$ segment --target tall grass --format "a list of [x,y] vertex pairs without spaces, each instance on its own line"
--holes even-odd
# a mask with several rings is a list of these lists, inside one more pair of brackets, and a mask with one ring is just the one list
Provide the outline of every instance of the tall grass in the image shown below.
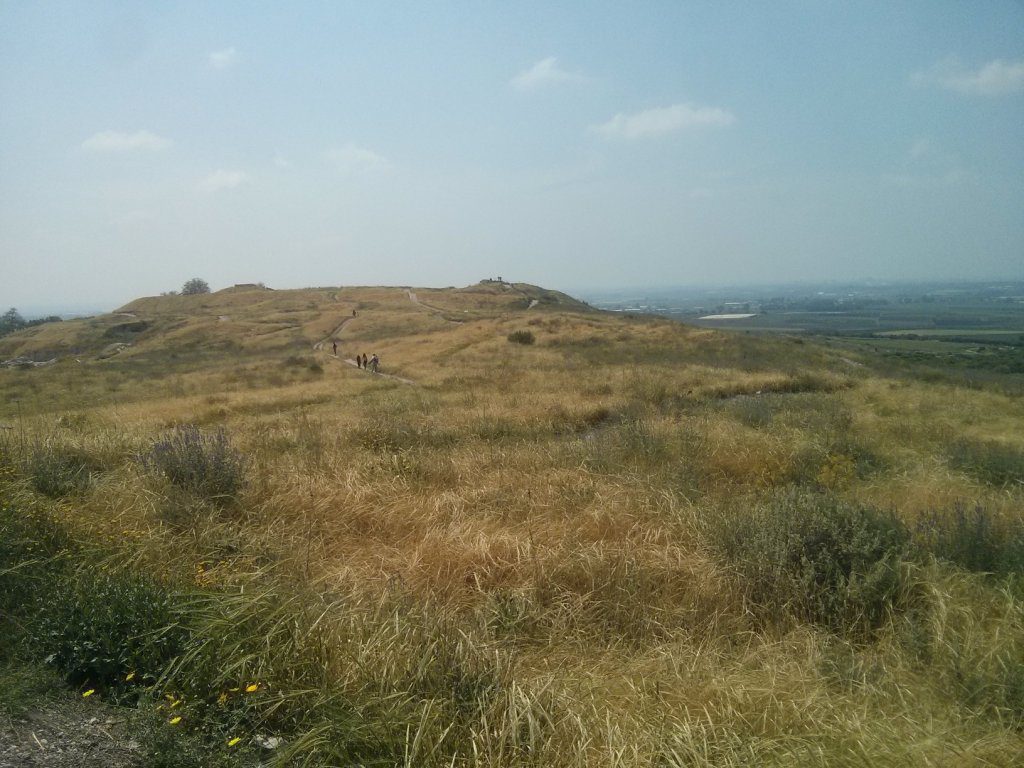
[[[332,325],[306,303],[348,301],[349,289],[280,307],[284,331],[215,356],[180,343],[167,378],[157,379],[159,356],[115,359],[104,370],[85,364],[71,386],[43,368],[35,379],[0,378],[0,391],[25,397],[26,419],[0,401],[5,420],[17,427],[0,446],[0,616],[8,658],[36,660],[99,696],[137,704],[149,765],[488,766],[1013,765],[1022,757],[1020,674],[1024,633],[1017,580],[1021,490],[1005,473],[1013,458],[987,447],[1014,445],[1024,408],[995,391],[953,391],[941,383],[853,376],[816,345],[692,330],[669,322],[559,313],[502,316],[472,294],[450,304],[474,311],[464,324],[446,322],[411,304],[404,292],[371,291],[341,341],[400,365],[415,386],[367,377],[309,349]],[[88,479],[51,494],[35,478],[65,471],[34,468],[30,446],[78,457]],[[226,332],[188,319],[182,341]],[[968,434],[973,442],[960,459],[946,449],[949,436]],[[536,343],[509,344],[507,335],[528,325]],[[273,751],[254,747],[256,736],[283,739]],[[92,404],[66,419],[69,397]]]

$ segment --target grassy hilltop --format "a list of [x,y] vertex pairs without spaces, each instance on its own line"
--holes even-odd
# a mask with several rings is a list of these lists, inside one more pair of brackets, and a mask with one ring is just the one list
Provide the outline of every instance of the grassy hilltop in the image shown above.
[[[251,286],[202,295],[142,298],[108,315],[27,329],[0,339],[0,358],[58,359],[48,366],[0,369],[0,679],[0,711],[25,707],[26,669],[55,672],[75,690],[131,707],[146,765],[249,765],[258,757],[282,765],[532,766],[1013,765],[1024,759],[1024,402],[1020,389],[996,382],[969,388],[908,368],[895,372],[872,356],[791,337],[757,337],[593,310],[566,295],[523,284],[485,283],[463,289],[330,288],[278,291]],[[384,377],[371,375],[345,362],[359,353],[380,355]],[[280,737],[272,750],[253,742]]]

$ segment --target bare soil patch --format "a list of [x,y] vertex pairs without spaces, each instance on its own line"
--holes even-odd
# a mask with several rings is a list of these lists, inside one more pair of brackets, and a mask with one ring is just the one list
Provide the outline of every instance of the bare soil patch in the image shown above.
[[83,700],[67,696],[47,703],[42,707],[17,718],[0,717],[0,768],[80,768],[86,766],[109,768],[133,768],[144,765],[140,746],[127,732],[128,712],[93,699]]

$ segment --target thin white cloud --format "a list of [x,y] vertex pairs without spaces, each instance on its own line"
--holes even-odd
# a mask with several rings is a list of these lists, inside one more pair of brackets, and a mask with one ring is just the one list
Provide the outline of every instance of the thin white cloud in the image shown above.
[[1020,91],[1024,91],[1024,60],[1013,61],[993,60],[976,69],[965,68],[957,59],[950,59],[938,63],[928,69],[914,73],[911,77],[911,84],[921,87],[935,86],[966,95],[996,96]]
[[132,133],[113,131],[105,131],[97,133],[82,142],[82,148],[88,151],[99,152],[128,152],[138,150],[163,150],[172,144],[170,140],[145,130]]
[[209,54],[209,63],[214,67],[218,69],[224,69],[231,66],[237,61],[238,55],[237,51],[233,46],[222,50],[213,52]]
[[390,165],[388,160],[379,154],[367,148],[358,146],[351,142],[341,147],[329,149],[325,154],[327,161],[341,172],[347,174],[386,169]]
[[548,57],[538,62],[528,69],[521,72],[512,78],[510,83],[512,87],[518,90],[531,90],[554,84],[583,82],[587,79],[584,75],[567,71],[558,66],[557,57]]
[[292,163],[285,157],[281,155],[276,155],[273,160],[273,163],[277,168],[282,169],[288,169],[292,168]]
[[617,114],[607,122],[589,127],[591,131],[607,138],[624,139],[630,140],[658,136],[689,128],[702,127],[728,127],[736,121],[734,115],[730,112],[717,107],[699,106],[685,103],[652,109],[628,115],[621,113]]
[[205,192],[211,193],[227,189],[233,189],[243,185],[251,183],[252,179],[248,174],[242,171],[219,169],[209,175],[199,183],[199,188]]

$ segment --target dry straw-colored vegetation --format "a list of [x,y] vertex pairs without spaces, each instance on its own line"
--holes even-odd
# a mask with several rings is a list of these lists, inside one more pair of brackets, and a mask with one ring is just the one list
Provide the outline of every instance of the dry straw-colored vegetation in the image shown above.
[[[63,354],[52,367],[0,372],[0,599],[6,657],[47,662],[81,690],[138,706],[153,765],[246,764],[254,735],[283,737],[269,758],[283,765],[533,766],[1014,765],[1024,760],[1024,526],[1024,402],[1019,393],[881,375],[808,341],[716,333],[662,320],[600,314],[550,291],[490,284],[459,290],[360,289],[252,290],[138,300],[117,315],[37,328],[3,339],[0,354]],[[383,371],[416,383],[373,376],[344,362],[359,353],[379,354]],[[112,339],[132,345],[100,361]]]

